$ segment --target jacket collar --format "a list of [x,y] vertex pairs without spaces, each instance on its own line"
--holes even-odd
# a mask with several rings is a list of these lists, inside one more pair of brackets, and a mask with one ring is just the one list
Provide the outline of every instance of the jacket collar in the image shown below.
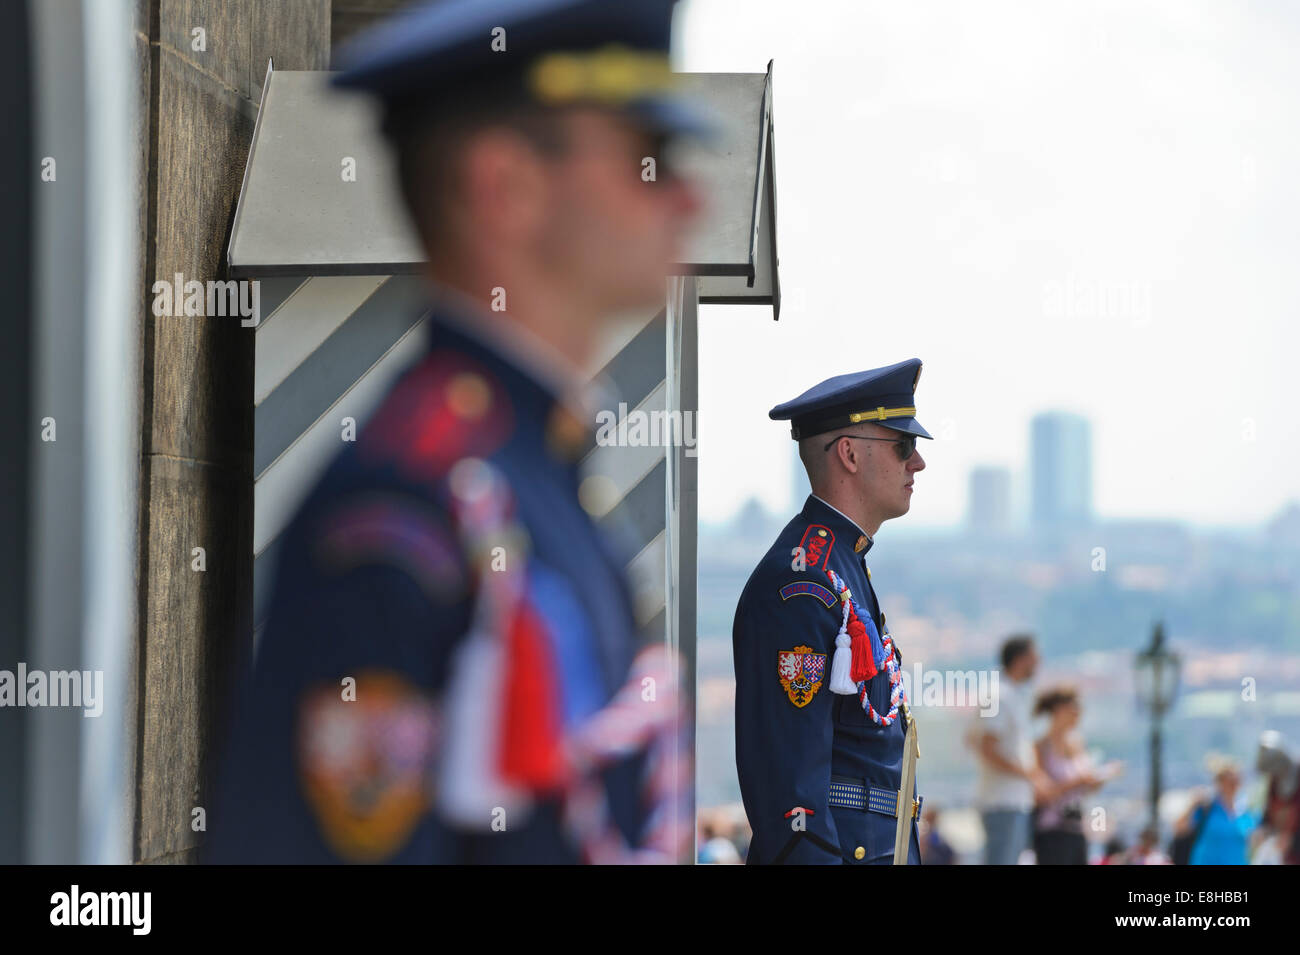
[[[820,523],[825,524],[844,540],[848,541],[855,553],[865,555],[872,548],[873,540],[858,524],[842,512],[815,494],[810,494],[801,513],[811,523]],[[859,541],[866,541],[860,551],[857,545]]]
[[439,283],[433,283],[432,299],[437,318],[445,326],[452,328],[463,338],[474,342],[516,373],[528,379],[552,403],[561,405],[589,430],[593,428],[597,410],[610,406],[609,388],[602,382],[595,381],[525,326],[501,317],[463,293]]
[[428,346],[430,352],[447,346],[470,353],[494,371],[511,396],[522,430],[534,436],[556,457],[574,466],[593,444],[598,409],[612,407],[609,390],[601,381],[592,381],[526,329],[500,318],[459,293],[437,285],[432,301],[431,324]]

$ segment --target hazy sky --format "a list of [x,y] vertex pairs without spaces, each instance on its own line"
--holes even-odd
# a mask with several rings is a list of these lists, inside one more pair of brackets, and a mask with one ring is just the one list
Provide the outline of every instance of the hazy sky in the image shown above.
[[917,396],[918,418],[937,439],[920,443],[929,467],[918,478],[909,525],[943,525],[964,519],[968,469],[984,463],[1010,467],[1017,495],[1024,495],[1030,417],[1055,407],[1085,414],[1093,423],[1094,507],[1102,517],[1169,517],[1209,524],[1254,524],[1300,496],[1300,23],[1300,11],[1282,3],[1119,0],[1112,2],[834,2],[827,0],[686,0],[679,14],[678,69],[703,72],[762,71],[774,59],[778,231],[783,307],[779,324],[758,307],[706,307],[701,314],[700,511],[703,520],[724,519],[752,494],[783,513],[788,509],[791,446],[787,424],[769,421],[766,410],[826,377],[916,356],[925,362]]

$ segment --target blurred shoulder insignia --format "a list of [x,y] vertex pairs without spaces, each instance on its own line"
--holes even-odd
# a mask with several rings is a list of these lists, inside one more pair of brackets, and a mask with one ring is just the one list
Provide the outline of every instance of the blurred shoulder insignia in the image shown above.
[[812,524],[806,530],[799,545],[805,557],[807,570],[825,569],[834,543],[834,533],[824,525]]
[[821,602],[829,609],[836,603],[838,598],[826,587],[812,581],[796,581],[788,584],[780,588],[780,596],[784,602],[794,596],[801,595],[807,595],[815,598]]
[[355,862],[380,862],[402,848],[431,804],[430,769],[436,749],[437,717],[433,702],[414,686],[392,671],[369,670],[359,674],[354,687],[322,685],[305,693],[300,701],[296,738],[300,782],[327,844],[342,858]]
[[395,567],[410,576],[433,603],[444,606],[456,603],[466,594],[468,584],[460,553],[460,545],[443,516],[436,508],[409,496],[385,492],[375,492],[353,496],[325,515],[317,527],[313,545],[313,557],[328,574],[341,575],[361,566],[376,564]]
[[826,654],[813,652],[810,646],[797,646],[792,650],[778,652],[778,673],[781,684],[791,702],[797,707],[802,708],[810,702],[822,684],[825,671]]
[[357,448],[365,459],[393,462],[404,475],[417,480],[443,477],[457,461],[469,457],[486,458],[507,442],[514,428],[514,415],[508,396],[496,376],[466,356],[452,351],[435,351],[405,374],[364,429]]

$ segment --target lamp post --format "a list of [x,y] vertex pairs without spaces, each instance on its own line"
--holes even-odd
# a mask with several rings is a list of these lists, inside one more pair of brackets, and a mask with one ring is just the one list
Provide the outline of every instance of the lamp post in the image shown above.
[[1135,662],[1135,677],[1139,704],[1152,714],[1151,736],[1150,825],[1158,828],[1158,805],[1161,792],[1161,725],[1163,717],[1172,705],[1177,692],[1181,662],[1178,654],[1166,648],[1163,623],[1157,622],[1154,627],[1150,646],[1137,654]]

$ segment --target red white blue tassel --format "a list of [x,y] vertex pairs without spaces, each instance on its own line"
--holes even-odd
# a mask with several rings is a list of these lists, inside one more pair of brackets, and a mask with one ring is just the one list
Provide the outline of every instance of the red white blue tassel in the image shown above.
[[864,710],[876,725],[888,727],[897,719],[899,708],[906,703],[900,669],[891,636],[887,630],[882,636],[882,643],[885,653],[885,665],[890,684],[890,709],[884,716],[876,712],[870,702],[867,692],[867,684],[878,672],[863,623],[852,600],[848,587],[835,572],[827,569],[827,573],[844,606],[844,620],[836,640],[837,647],[832,666],[831,692],[844,693],[843,689],[837,689],[837,677],[841,666],[847,667],[848,693],[856,693]]
[[[857,693],[857,686],[851,677],[852,663],[851,637],[848,632],[849,620],[851,609],[850,602],[842,592],[841,599],[843,607],[843,621],[836,638],[836,649],[833,656],[829,688],[832,693],[843,695],[852,695]],[[828,571],[833,584],[837,584],[838,579],[833,571]]]

